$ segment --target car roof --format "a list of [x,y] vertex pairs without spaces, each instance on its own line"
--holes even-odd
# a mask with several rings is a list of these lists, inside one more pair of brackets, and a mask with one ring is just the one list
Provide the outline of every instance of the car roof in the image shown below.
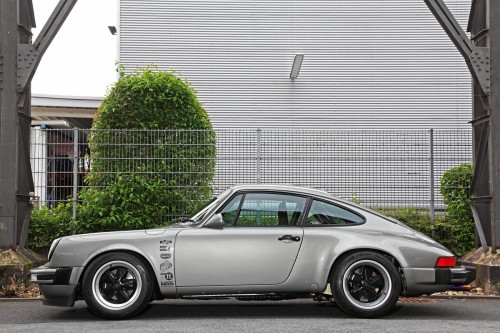
[[296,186],[285,185],[271,184],[243,184],[241,185],[237,185],[230,188],[234,191],[262,190],[265,191],[280,191],[298,193],[308,195],[318,196],[331,198],[338,199],[333,196],[327,192],[322,190],[304,187]]
[[243,184],[234,186],[227,188],[233,193],[237,191],[254,191],[252,190],[287,192],[306,195],[311,196],[321,197],[339,202],[347,205],[378,216],[393,223],[400,223],[395,220],[380,214],[380,213],[369,208],[358,204],[351,201],[347,200],[334,196],[323,190],[311,188],[296,186],[273,184]]

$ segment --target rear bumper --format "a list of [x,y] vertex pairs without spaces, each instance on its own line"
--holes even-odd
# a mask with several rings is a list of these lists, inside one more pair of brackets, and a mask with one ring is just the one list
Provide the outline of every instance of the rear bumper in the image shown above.
[[476,271],[475,267],[469,266],[457,266],[459,267],[445,268],[405,268],[404,271],[406,283],[406,290],[408,295],[417,294],[428,294],[436,292],[448,291],[452,286],[457,285],[468,284],[475,280],[476,276]]
[[455,285],[468,284],[475,280],[476,276],[476,268],[471,266],[460,266],[462,267],[446,268],[436,268],[435,274],[436,280],[436,284],[450,284]]
[[76,290],[78,283],[79,277],[83,267],[58,267],[60,268],[49,267],[44,265],[34,269],[30,270],[30,281],[39,285],[39,288],[44,298],[43,304],[55,306],[72,307],[74,305],[76,298]]

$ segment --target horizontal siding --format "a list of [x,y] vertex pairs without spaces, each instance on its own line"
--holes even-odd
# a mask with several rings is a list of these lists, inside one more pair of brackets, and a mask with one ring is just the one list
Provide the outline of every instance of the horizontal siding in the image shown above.
[[[462,58],[422,0],[308,1],[261,1],[121,0],[119,33],[120,61],[129,71],[152,63],[163,69],[174,68],[191,82],[208,112],[215,128],[385,129],[470,128],[468,122],[471,118],[471,92],[470,75]],[[448,0],[446,2],[462,26],[466,26],[471,0]],[[305,55],[299,78],[292,82],[289,77],[294,55],[299,53]]]

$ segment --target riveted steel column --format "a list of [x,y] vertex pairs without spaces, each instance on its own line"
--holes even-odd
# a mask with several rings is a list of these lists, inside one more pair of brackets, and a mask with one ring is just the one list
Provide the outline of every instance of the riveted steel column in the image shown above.
[[19,143],[18,126],[16,81],[17,77],[17,59],[18,29],[17,25],[18,11],[18,0],[1,0],[0,5],[0,248],[15,248],[17,241],[17,202],[16,198],[17,192],[18,166],[18,147]]
[[[476,228],[478,231],[483,230],[485,245],[489,247],[492,243],[491,216],[490,208],[493,201],[491,194],[490,174],[491,140],[490,133],[491,109],[490,105],[491,89],[491,76],[489,77],[490,87],[490,95],[483,94],[478,82],[474,81],[473,86],[473,102],[472,119],[474,163],[474,175],[471,187],[471,193],[473,196],[473,210],[476,225],[479,222],[482,226]],[[475,47],[485,48],[489,47],[489,31],[488,4],[489,0],[474,0],[471,9],[471,19],[469,22],[468,30],[471,34],[473,45]],[[481,58],[474,58],[479,55],[474,54],[473,64],[479,64],[483,61],[488,61],[491,59]],[[489,70],[487,73],[491,74]]]
[[471,32],[473,42],[476,49],[489,49],[489,53],[478,58],[476,54],[473,60],[475,64],[487,65],[484,69],[485,78],[489,83],[490,89],[489,94],[482,93],[482,89],[478,86],[478,82],[474,83],[473,92],[474,96],[473,105],[473,124],[475,164],[474,177],[472,188],[478,218],[481,222],[487,244],[495,253],[500,239],[500,128],[500,26],[497,22],[500,14],[500,2],[495,0],[473,0],[468,30]]
[[492,198],[490,207],[491,221],[491,244],[493,252],[497,249],[500,241],[500,20],[500,1],[496,0],[489,0],[489,7],[487,11],[489,22],[489,36],[488,40],[491,53],[491,85],[490,106],[489,156],[490,158],[490,189]]
[[59,30],[77,0],[60,0],[58,4],[33,45],[31,30],[35,24],[32,0],[0,0],[0,7],[0,248],[12,248],[25,246],[31,207],[30,196],[33,191],[33,182],[30,164],[29,151],[31,118],[30,83],[42,56]]
[[474,146],[474,175],[471,188],[473,196],[475,209],[474,213],[475,221],[480,220],[487,244],[491,246],[492,252],[496,252],[500,238],[500,26],[498,18],[500,17],[500,0],[473,0],[467,29],[471,34],[471,39],[469,39],[446,6],[443,0],[424,0],[441,25],[464,58],[474,80],[473,87],[473,118],[472,122]]

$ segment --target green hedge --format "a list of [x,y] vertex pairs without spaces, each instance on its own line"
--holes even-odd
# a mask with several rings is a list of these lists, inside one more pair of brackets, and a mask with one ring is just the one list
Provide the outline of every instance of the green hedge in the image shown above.
[[173,72],[161,71],[153,66],[128,74],[121,72],[119,81],[113,86],[99,109],[89,141],[92,161],[91,174],[85,179],[89,187],[80,194],[81,204],[78,209],[78,224],[75,229],[79,232],[124,229],[150,228],[166,224],[171,217],[191,215],[212,196],[211,186],[214,175],[216,138],[207,113],[203,108],[189,82]]
[[470,206],[471,202],[470,187],[473,174],[473,169],[471,164],[462,164],[445,172],[441,180],[441,193],[444,199],[446,206],[445,214],[442,216],[437,216],[434,223],[430,222],[429,212],[412,208],[377,210],[383,214],[392,217],[406,224],[412,228],[429,236],[445,246],[458,256],[462,256],[475,249],[475,232],[474,223]]
[[191,215],[204,203],[199,201],[188,203],[178,204],[181,200],[185,200],[186,192],[181,189],[170,189],[165,179],[157,178],[148,178],[141,175],[133,174],[117,174],[115,180],[105,188],[85,188],[80,195],[82,202],[77,208],[77,222],[74,228],[76,233],[118,230],[127,230],[151,228],[169,224],[167,216],[172,215],[176,216]]
[[121,77],[111,88],[104,100],[93,124],[93,128],[100,129],[212,129],[208,115],[197,98],[196,93],[187,80],[182,78],[179,74],[173,71],[164,71],[153,66],[141,69],[129,74],[124,73],[122,67],[119,71]]
[[461,236],[452,232],[451,222],[446,216],[437,216],[434,222],[431,222],[429,212],[425,210],[418,210],[414,208],[404,208],[402,209],[377,209],[378,212],[382,214],[399,220],[413,229],[422,233],[432,238],[446,247],[456,255],[461,256],[468,252],[464,250],[460,244],[457,244],[457,240]]
[[450,224],[451,234],[455,236],[456,247],[460,250],[456,253],[464,254],[475,249],[476,241],[474,221],[471,208],[472,198],[470,191],[470,187],[473,176],[473,168],[471,164],[467,163],[453,168],[445,172],[441,180],[441,193],[444,199],[446,206],[446,218]]
[[28,244],[30,249],[37,250],[44,250],[49,248],[53,240],[60,237],[72,234],[73,233],[72,214],[72,203],[60,203],[57,207],[50,209],[45,206],[36,207],[31,214],[30,224],[28,230]]
[[91,172],[84,180],[88,186],[78,196],[77,221],[72,221],[72,204],[62,204],[51,210],[42,207],[34,211],[31,219],[29,245],[34,249],[48,247],[53,239],[66,234],[115,230],[150,228],[168,224],[171,218],[193,214],[212,197],[211,185],[214,176],[216,149],[216,136],[207,113],[203,108],[189,82],[173,71],[162,71],[152,66],[129,74],[124,73],[120,67],[120,78],[111,88],[99,109],[89,137]]
[[[108,206],[110,210],[101,213],[96,209],[101,209],[104,205],[92,206],[92,201],[88,201],[88,206],[78,206],[80,218],[75,225],[71,220],[71,204],[61,204],[52,210],[44,207],[33,211],[29,232],[29,244],[31,249],[47,249],[54,238],[75,233],[116,229],[117,225],[124,223],[135,228],[143,227],[143,220],[137,219],[119,208],[121,206],[120,201],[126,201],[126,195],[120,192],[120,187],[116,187],[109,192],[115,192],[113,196],[115,203]],[[404,223],[410,227],[427,235],[445,246],[458,256],[462,256],[474,248],[472,243],[461,243],[466,231],[460,228],[454,228],[455,222],[446,216],[438,216],[433,224],[430,220],[429,212],[412,208],[403,209],[377,209],[381,214],[392,217]],[[85,218],[86,214],[85,209],[95,209],[90,215],[102,215],[102,221],[98,224]],[[147,212],[153,216],[158,213],[154,207],[143,207]],[[141,206],[141,198],[131,200],[133,204]],[[145,191],[140,193],[145,196],[156,191]],[[93,200],[101,200],[101,196],[95,195]],[[103,229],[97,230],[96,225]]]

